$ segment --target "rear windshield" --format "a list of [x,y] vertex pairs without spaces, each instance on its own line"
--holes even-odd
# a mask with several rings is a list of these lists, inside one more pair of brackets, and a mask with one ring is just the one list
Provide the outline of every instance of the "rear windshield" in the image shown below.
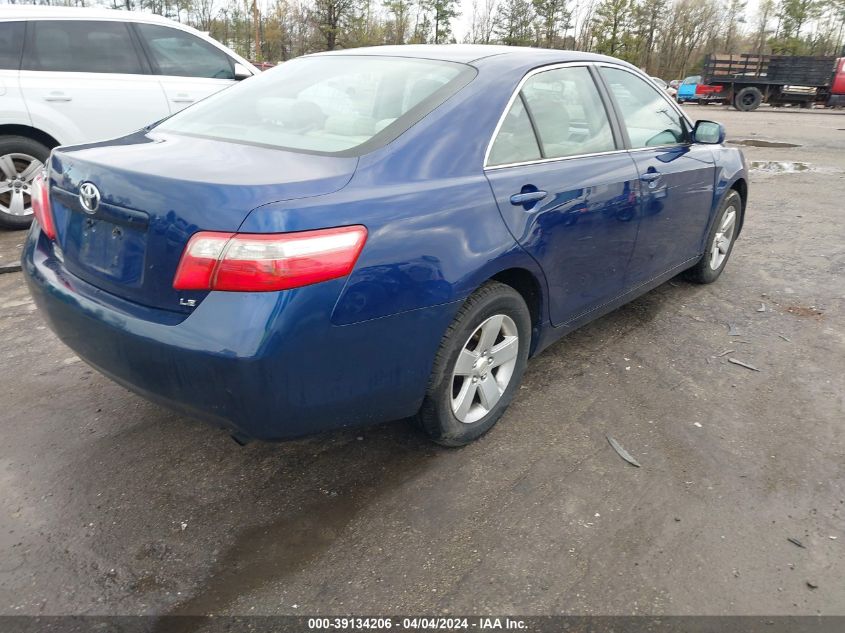
[[476,71],[467,65],[448,62],[391,57],[330,55],[302,58],[288,62],[188,108],[161,123],[156,130],[321,154],[354,155],[373,149],[395,138],[472,79]]

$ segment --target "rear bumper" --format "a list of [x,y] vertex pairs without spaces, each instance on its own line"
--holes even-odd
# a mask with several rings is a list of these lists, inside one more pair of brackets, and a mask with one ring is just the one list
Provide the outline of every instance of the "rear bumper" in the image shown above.
[[286,439],[336,428],[376,423],[413,415],[419,409],[439,340],[460,305],[452,303],[345,326],[330,325],[331,312],[345,281],[338,280],[296,290],[273,293],[210,293],[189,316],[132,304],[108,294],[69,274],[36,225],[31,231],[24,250],[23,268],[31,293],[53,332],[85,361],[120,384],[156,402],[250,438],[266,440]]

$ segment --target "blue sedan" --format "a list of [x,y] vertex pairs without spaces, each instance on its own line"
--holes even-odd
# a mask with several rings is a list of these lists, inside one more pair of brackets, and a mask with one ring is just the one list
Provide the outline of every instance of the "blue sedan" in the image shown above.
[[711,283],[721,275],[742,227],[747,201],[747,173],[741,151],[723,146],[724,130],[718,123],[691,121],[648,77],[626,62],[587,53],[490,46],[401,46],[318,54],[294,60],[197,104],[157,124],[120,139],[57,149],[33,189],[34,222],[24,250],[24,273],[40,311],[60,339],[97,370],[145,397],[229,430],[238,439],[278,440],[343,427],[413,417],[436,442],[455,447],[479,437],[499,420],[519,387],[527,361],[562,336],[683,272],[692,282]]

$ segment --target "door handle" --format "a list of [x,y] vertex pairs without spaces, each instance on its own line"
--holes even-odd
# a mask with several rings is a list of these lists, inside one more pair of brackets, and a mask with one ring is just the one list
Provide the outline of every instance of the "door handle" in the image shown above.
[[172,102],[177,103],[194,103],[195,99],[186,94],[178,94],[171,99]]
[[539,201],[545,198],[549,194],[545,191],[539,190],[538,191],[522,192],[524,193],[515,194],[510,197],[511,204],[517,206]]
[[659,172],[655,171],[650,171],[641,175],[640,178],[642,181],[649,182],[653,182],[659,179],[663,175]]
[[72,97],[60,92],[51,92],[44,97],[44,101],[55,102],[68,102],[72,100]]

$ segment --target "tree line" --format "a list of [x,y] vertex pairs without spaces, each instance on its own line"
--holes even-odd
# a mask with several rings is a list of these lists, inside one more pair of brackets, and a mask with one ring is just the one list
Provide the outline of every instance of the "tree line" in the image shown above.
[[[581,50],[607,54],[627,60],[651,74],[668,79],[682,78],[699,70],[706,52],[845,56],[845,0],[761,0],[753,13],[747,9],[747,0],[472,0],[471,6],[462,6],[460,0],[42,0],[42,4],[85,6],[97,5],[121,9],[151,11],[197,27],[254,61],[280,62],[305,54],[325,50],[387,44],[466,42]],[[459,18],[466,32],[457,36],[453,30]]]

